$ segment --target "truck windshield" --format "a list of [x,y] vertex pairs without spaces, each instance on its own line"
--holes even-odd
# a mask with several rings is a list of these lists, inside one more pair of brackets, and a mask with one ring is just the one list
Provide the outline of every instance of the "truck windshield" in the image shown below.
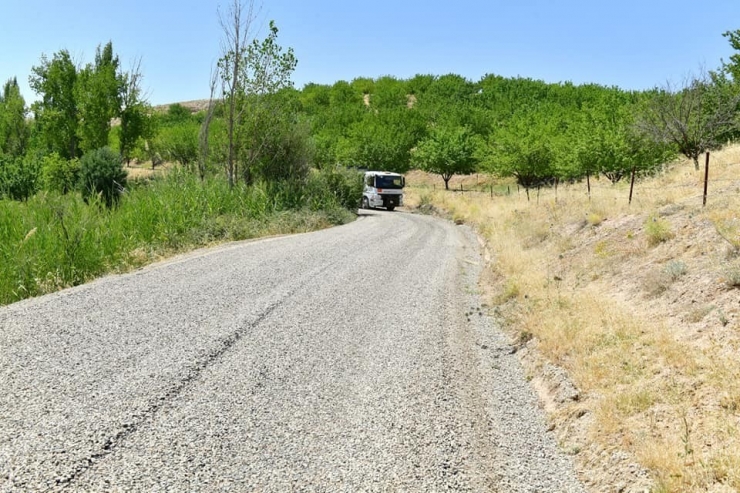
[[399,176],[390,176],[376,175],[375,180],[375,187],[383,189],[402,189],[404,185],[403,177]]

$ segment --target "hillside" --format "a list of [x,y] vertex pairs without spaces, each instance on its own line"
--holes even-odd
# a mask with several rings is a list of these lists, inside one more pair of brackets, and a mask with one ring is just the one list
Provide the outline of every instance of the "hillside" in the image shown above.
[[525,194],[509,183],[510,196],[500,184],[491,192],[492,181],[482,175],[454,178],[451,187],[481,190],[462,193],[441,192],[442,179],[414,172],[407,178],[412,187],[407,204],[426,210],[440,209],[457,221],[476,225],[492,259],[481,287],[487,294],[492,308],[521,349],[519,353],[563,448],[574,454],[582,479],[594,491],[738,491],[740,482],[740,340],[740,147],[734,147],[712,156],[708,204],[702,208],[702,175],[688,162],[675,163],[663,176],[637,182],[633,204],[627,205],[628,183],[595,182],[590,201],[583,183],[542,191],[528,203]]
[[192,113],[196,113],[207,109],[209,103],[209,99],[199,99],[201,100],[183,101],[175,103],[157,105],[153,106],[153,109],[158,112],[166,112],[172,104],[178,104],[188,109]]

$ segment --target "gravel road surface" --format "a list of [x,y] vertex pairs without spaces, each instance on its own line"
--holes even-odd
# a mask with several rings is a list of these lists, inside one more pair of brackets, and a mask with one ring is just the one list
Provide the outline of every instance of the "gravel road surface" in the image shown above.
[[189,254],[127,275],[109,277],[74,289],[0,308],[0,492],[23,491],[410,491],[582,492],[568,457],[558,452],[513,351],[481,304],[475,286],[482,262],[476,237],[467,229],[432,217],[361,210],[361,217],[352,224],[316,233],[234,244]]

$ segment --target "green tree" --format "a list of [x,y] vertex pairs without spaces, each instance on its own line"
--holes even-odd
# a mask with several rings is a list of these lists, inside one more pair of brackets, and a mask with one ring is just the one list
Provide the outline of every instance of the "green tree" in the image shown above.
[[723,32],[723,36],[727,38],[731,46],[736,52],[730,56],[730,60],[729,63],[722,62],[724,71],[730,75],[736,84],[740,84],[740,30]]
[[409,169],[411,156],[410,151],[425,134],[425,125],[418,113],[402,104],[393,109],[383,109],[378,112],[372,111],[366,112],[363,119],[353,124],[350,128],[338,149],[336,156],[341,163],[368,169],[378,169],[388,171],[405,172]]
[[409,101],[407,88],[405,82],[390,76],[384,76],[375,80],[370,99],[370,104],[372,108],[391,109],[396,109],[407,106]]
[[16,79],[12,78],[6,82],[0,95],[0,155],[4,154],[15,157],[23,155],[26,151],[30,135],[30,127],[26,120],[27,114],[27,109]]
[[407,81],[407,86],[409,94],[416,96],[417,98],[425,94],[436,78],[434,75],[428,74],[418,74],[413,77]]
[[737,131],[737,112],[740,95],[725,84],[718,78],[705,75],[688,78],[682,87],[676,88],[670,85],[654,90],[644,106],[638,122],[638,127],[646,137],[657,143],[674,145],[681,154],[694,161],[695,169],[699,170],[699,157],[707,151],[718,149],[730,139]]
[[176,124],[162,127],[158,134],[156,147],[166,160],[179,162],[184,168],[189,168],[195,164],[198,157],[199,144],[198,143],[198,135],[200,126],[196,121],[186,121]]
[[465,127],[447,127],[443,126],[433,128],[428,137],[420,141],[416,148],[412,153],[412,164],[422,170],[441,176],[445,184],[445,189],[449,189],[449,180],[456,174],[469,174],[475,171],[477,163],[476,152],[476,145],[473,135]]
[[529,197],[529,189],[549,183],[557,176],[556,155],[557,144],[554,137],[560,134],[555,127],[560,119],[556,117],[557,106],[537,105],[523,109],[491,136],[487,161],[489,169],[500,176],[513,176],[526,190]]
[[87,65],[79,71],[75,87],[75,97],[79,121],[77,128],[81,148],[83,152],[107,146],[108,142],[112,119],[120,115],[121,107],[121,86],[123,82],[119,69],[120,63],[118,57],[114,55],[112,43],[108,42],[104,47],[97,46],[94,62]]
[[42,99],[32,106],[41,139],[46,150],[50,152],[56,152],[61,156],[70,159],[77,157],[79,153],[80,141],[78,131],[79,117],[75,89],[78,75],[77,68],[67,50],[61,50],[50,60],[43,54],[41,58],[41,64],[33,67],[29,82],[31,87]]
[[192,115],[191,111],[179,103],[175,103],[168,106],[167,111],[162,120],[165,125],[169,125],[178,124],[186,122],[190,120]]
[[155,127],[151,117],[151,107],[143,95],[141,86],[142,74],[140,69],[141,59],[135,59],[130,70],[120,75],[120,102],[121,102],[119,135],[120,149],[120,155],[125,162],[129,163],[138,139],[149,139],[153,137]]
[[224,44],[226,48],[218,62],[223,95],[228,104],[227,129],[228,134],[227,173],[230,185],[233,186],[238,176],[242,176],[246,183],[251,183],[260,164],[271,159],[269,143],[271,131],[280,126],[284,108],[280,105],[282,98],[269,96],[275,95],[282,89],[292,87],[290,77],[297,63],[292,48],[285,51],[277,42],[278,29],[272,20],[269,25],[269,33],[264,40],[253,39],[249,43],[250,27],[254,19],[252,2],[245,8],[238,0],[234,0],[227,17],[220,18],[225,37]]
[[580,119],[574,127],[574,131],[569,135],[572,152],[570,156],[575,167],[567,178],[579,178],[584,175],[590,176],[601,173],[613,183],[617,183],[634,169],[644,172],[653,169],[658,165],[670,160],[675,154],[668,145],[651,141],[644,138],[635,130],[635,106],[629,94],[617,90],[604,96],[599,102],[584,106],[579,115]]
[[373,92],[374,88],[374,80],[370,78],[366,77],[359,77],[354,79],[353,79],[351,83],[349,84],[352,89],[353,93],[362,96],[369,95]]

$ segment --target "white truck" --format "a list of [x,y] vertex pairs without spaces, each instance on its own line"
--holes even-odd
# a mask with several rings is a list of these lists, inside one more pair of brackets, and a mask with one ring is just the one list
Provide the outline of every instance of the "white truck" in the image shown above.
[[365,209],[379,207],[384,207],[389,211],[393,211],[395,207],[403,205],[403,189],[405,185],[405,178],[400,174],[391,172],[377,171],[366,171],[364,177],[364,187],[361,207]]

